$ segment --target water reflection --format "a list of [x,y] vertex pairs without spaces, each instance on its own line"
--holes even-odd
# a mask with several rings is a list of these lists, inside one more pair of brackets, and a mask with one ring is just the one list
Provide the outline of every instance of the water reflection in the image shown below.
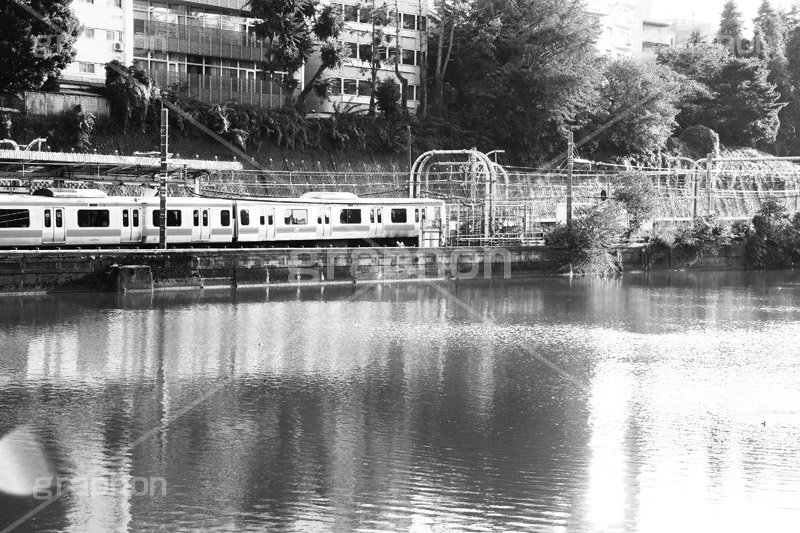
[[[461,284],[380,286],[353,297],[357,288],[344,286],[128,295],[71,295],[0,299],[0,435],[25,422],[36,427],[61,475],[72,480],[107,479],[106,491],[87,490],[79,483],[20,530],[131,530],[200,528],[214,530],[467,530],[630,531],[785,530],[800,517],[800,371],[793,358],[800,328],[800,282],[794,272],[761,274],[651,274],[616,280],[544,280]],[[0,520],[8,524],[38,502],[1,498]],[[137,495],[136,481],[163,479],[167,494]],[[542,360],[570,374],[568,381]]]

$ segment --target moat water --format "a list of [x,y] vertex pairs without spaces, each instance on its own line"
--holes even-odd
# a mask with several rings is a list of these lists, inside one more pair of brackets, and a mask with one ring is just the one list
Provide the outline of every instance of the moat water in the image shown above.
[[[542,279],[478,282],[157,293],[153,295],[64,295],[0,298],[0,453],[0,490],[0,531],[11,525],[18,531],[587,531],[797,531],[800,516],[800,272],[763,273],[669,273],[626,275],[621,280]],[[37,480],[32,495],[14,495],[15,478]]]

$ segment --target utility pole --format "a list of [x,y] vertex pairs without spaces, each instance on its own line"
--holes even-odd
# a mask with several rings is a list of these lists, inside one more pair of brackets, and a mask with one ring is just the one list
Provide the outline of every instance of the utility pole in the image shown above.
[[572,196],[574,161],[574,143],[573,132],[569,130],[568,135],[567,167],[567,190],[566,213],[566,222],[568,227],[571,227],[572,223]]
[[714,154],[708,152],[706,162],[707,167],[706,170],[706,193],[707,201],[706,203],[707,207],[706,211],[706,215],[711,215],[713,210],[712,201],[713,168],[713,164]]
[[167,186],[168,164],[168,140],[169,136],[168,129],[168,109],[163,106],[161,110],[160,141],[161,158],[160,177],[160,184],[159,193],[160,197],[159,224],[159,249],[167,249],[166,229],[167,213],[166,209],[167,205]]

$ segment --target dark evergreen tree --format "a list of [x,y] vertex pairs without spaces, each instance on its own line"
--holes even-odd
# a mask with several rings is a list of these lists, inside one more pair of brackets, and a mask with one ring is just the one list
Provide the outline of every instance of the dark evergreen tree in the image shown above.
[[599,30],[596,19],[586,13],[581,0],[476,0],[464,24],[459,26],[455,37],[458,53],[453,56],[445,81],[452,89],[451,115],[462,125],[491,137],[496,144],[490,148],[502,147],[520,161],[532,162],[546,158],[563,150],[567,131],[588,119],[590,109],[596,102],[602,69],[597,62],[594,46]]
[[72,0],[5,0],[0,8],[0,92],[5,92],[18,94],[27,90],[38,89],[49,77],[56,77],[74,59],[75,53],[73,46],[81,30],[79,23],[69,6]]
[[717,42],[728,48],[733,54],[737,56],[741,55],[741,46],[743,34],[743,20],[741,12],[739,12],[735,1],[729,0],[725,4],[721,15],[720,26],[717,36]]

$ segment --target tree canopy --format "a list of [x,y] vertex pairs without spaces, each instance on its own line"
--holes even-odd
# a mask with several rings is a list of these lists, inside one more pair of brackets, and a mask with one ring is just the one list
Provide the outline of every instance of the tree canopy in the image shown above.
[[6,1],[0,9],[0,92],[18,93],[39,88],[49,78],[56,78],[65,67],[74,59],[75,53],[73,46],[81,30],[79,23],[69,7],[71,0],[19,0],[14,2]]
[[451,110],[460,117],[461,124],[483,132],[524,161],[541,160],[563,147],[566,131],[579,124],[595,101],[599,82],[598,65],[593,45],[599,33],[596,19],[589,17],[576,17],[575,12],[584,8],[579,0],[521,0],[476,0],[463,23],[456,31],[455,39],[458,53],[454,55],[445,80],[457,97],[451,103]]

